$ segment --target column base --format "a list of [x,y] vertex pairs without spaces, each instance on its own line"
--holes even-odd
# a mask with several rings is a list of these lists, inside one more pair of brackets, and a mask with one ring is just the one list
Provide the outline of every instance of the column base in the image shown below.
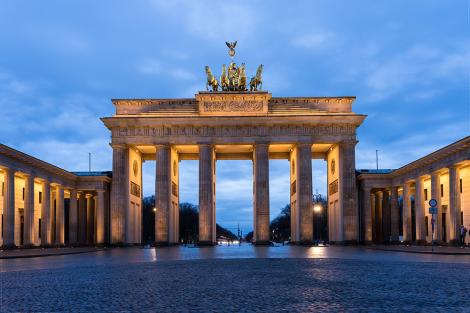
[[29,249],[34,248],[36,247],[32,244],[25,244],[20,247],[22,249]]
[[329,244],[334,245],[341,245],[345,246],[350,245],[358,245],[358,241],[356,240],[347,240],[343,241],[330,241]]
[[6,245],[2,245],[1,248],[3,250],[12,250],[18,248],[15,244],[8,244]]
[[269,241],[257,241],[252,243],[254,244],[252,245],[259,246],[273,246],[273,243]]
[[171,245],[168,241],[157,241],[153,243],[152,246],[157,247],[167,247]]
[[419,239],[421,240],[417,240],[412,243],[415,245],[426,245],[427,243],[427,241],[423,239]]
[[453,240],[450,240],[448,244],[451,246],[459,246],[460,244],[460,240],[455,239],[451,239]]
[[200,241],[196,244],[199,246],[204,247],[212,247],[218,244],[216,242],[208,241]]

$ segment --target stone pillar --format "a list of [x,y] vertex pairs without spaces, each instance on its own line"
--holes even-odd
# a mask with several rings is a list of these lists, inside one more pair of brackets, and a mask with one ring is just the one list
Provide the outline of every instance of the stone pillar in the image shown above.
[[382,191],[378,191],[376,192],[375,201],[376,199],[375,208],[375,227],[376,239],[376,243],[383,243],[383,193]]
[[[431,198],[435,199],[437,202],[438,213],[435,215],[436,219],[434,234],[434,240],[438,241],[438,242],[442,241],[443,237],[442,230],[442,223],[446,221],[442,221],[442,210],[441,199],[440,178],[440,174],[434,171],[431,175]],[[429,205],[425,204],[425,208],[428,209]],[[430,235],[432,231],[432,227],[430,231]]]
[[253,204],[254,214],[254,235],[253,239],[255,244],[265,244],[269,243],[270,237],[269,204],[269,145],[264,143],[259,143],[254,145],[253,158],[253,174],[254,188],[253,192],[254,194],[253,198],[254,206]]
[[372,224],[371,203],[371,188],[367,187],[363,187],[362,192],[362,204],[363,218],[364,224],[363,228],[364,242],[367,243],[371,243],[372,241]]
[[76,244],[78,241],[78,218],[77,197],[77,191],[73,188],[70,192],[69,214],[69,244]]
[[3,168],[4,176],[4,197],[3,220],[3,248],[11,248],[15,247],[15,242],[14,238],[15,232],[15,171],[11,169]]
[[459,230],[460,224],[460,219],[461,203],[459,186],[459,171],[457,166],[450,166],[449,169],[449,215],[450,213],[449,219],[450,223],[449,228],[449,235],[450,242],[455,244],[458,243],[460,236]]
[[411,243],[412,241],[412,216],[411,209],[410,194],[411,196],[410,188],[410,184],[406,181],[403,186],[403,242],[407,243]]
[[24,246],[33,246],[34,220],[34,177],[31,175],[25,175],[25,183],[24,206]]
[[87,226],[87,215],[86,217],[87,210],[87,206],[86,195],[84,192],[80,192],[79,196],[79,200],[78,221],[78,239],[79,243],[83,245],[86,244]]
[[355,149],[356,141],[345,141],[340,143],[339,147],[340,167],[340,178],[339,182],[343,220],[344,240],[346,242],[357,242],[359,236],[358,221],[359,223],[357,200],[356,178],[355,167]]
[[398,242],[399,240],[399,215],[398,194],[398,187],[394,186],[391,187],[390,200],[390,225],[391,229],[390,232],[391,238],[391,242]]
[[199,244],[204,245],[212,245],[216,243],[216,232],[215,209],[215,174],[214,176],[215,168],[215,155],[214,146],[207,144],[200,144],[199,147],[199,220]]
[[390,193],[387,189],[382,192],[382,225],[383,241],[386,242],[390,242],[391,230],[391,220],[390,199]]
[[87,200],[86,219],[86,243],[90,245],[94,243],[94,232],[93,234],[94,226],[94,211],[95,207],[94,202],[94,197],[91,193],[86,195]]
[[64,190],[63,186],[59,185],[56,185],[56,212],[55,221],[56,219],[55,228],[55,244],[58,245],[64,245],[64,194]]
[[370,196],[370,200],[371,206],[370,210],[371,214],[371,233],[372,241],[373,243],[377,243],[376,221],[376,205],[377,199],[376,192],[372,192]]
[[97,190],[97,203],[95,215],[96,215],[96,224],[95,231],[96,243],[100,245],[104,244],[105,234],[105,190],[99,189],[101,190]]
[[113,170],[111,194],[111,207],[110,211],[111,223],[111,244],[121,244],[125,242],[125,216],[130,204],[129,197],[129,190],[130,186],[129,179],[129,151],[127,145],[112,144],[113,152]]
[[312,202],[313,198],[312,185],[312,157],[311,144],[298,144],[297,163],[298,163],[297,186],[297,208],[299,216],[300,243],[310,244],[313,240],[313,209]]
[[417,177],[415,185],[415,213],[416,235],[416,241],[419,243],[425,243],[426,239],[425,226],[426,228],[424,217],[424,203],[423,177]]
[[43,184],[42,194],[43,194],[41,213],[41,246],[48,246],[52,244],[52,230],[51,207],[51,198],[50,183],[47,179]]
[[156,204],[155,223],[155,232],[156,230],[155,238],[156,244],[165,245],[169,244],[169,224],[170,200],[170,179],[171,175],[170,171],[171,167],[170,160],[170,149],[168,145],[158,145],[156,148],[156,183],[155,200]]

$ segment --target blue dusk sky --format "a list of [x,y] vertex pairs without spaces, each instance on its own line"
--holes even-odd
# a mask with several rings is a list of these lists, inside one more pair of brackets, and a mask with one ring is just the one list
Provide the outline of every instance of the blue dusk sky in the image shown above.
[[[92,170],[111,170],[112,152],[109,146],[110,134],[98,118],[114,114],[111,98],[158,98],[191,97],[205,86],[204,66],[209,65],[217,74],[222,64],[229,61],[225,41],[238,40],[236,62],[246,62],[249,77],[260,63],[264,64],[264,88],[276,96],[357,96],[353,111],[369,115],[359,130],[356,154],[357,168],[375,168],[375,149],[380,150],[380,168],[396,168],[468,135],[470,131],[470,50],[469,1],[408,1],[144,1],[12,1],[0,0],[0,142],[71,171],[88,170],[88,152],[93,153]],[[217,161],[217,222],[233,230],[239,222],[245,233],[252,228],[252,161]],[[270,162],[270,201],[272,218],[288,203],[289,191],[288,161],[274,160]],[[181,165],[181,201],[198,202],[198,166],[196,161],[182,161]],[[314,190],[324,194],[326,189],[326,167],[324,161],[313,161]],[[144,169],[144,195],[154,194],[155,162],[145,162]]]

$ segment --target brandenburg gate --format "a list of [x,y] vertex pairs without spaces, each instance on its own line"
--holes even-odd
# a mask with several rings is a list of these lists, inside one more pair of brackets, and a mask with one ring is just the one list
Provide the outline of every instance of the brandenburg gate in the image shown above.
[[313,242],[312,175],[312,159],[327,159],[328,173],[328,203],[330,242],[357,242],[359,238],[359,223],[355,169],[356,128],[364,121],[366,115],[354,114],[351,107],[356,97],[273,97],[268,91],[260,91],[262,64],[250,82],[250,91],[244,86],[245,64],[237,68],[235,63],[231,62],[227,73],[224,65],[220,81],[223,90],[219,91],[219,83],[211,73],[210,68],[206,67],[209,91],[200,92],[190,99],[116,99],[112,101],[116,110],[114,116],[101,119],[112,134],[111,143],[113,151],[113,169],[111,200],[111,242],[131,244],[141,242],[142,161],[156,160],[155,187],[156,245],[177,244],[179,240],[179,160],[199,160],[199,244],[210,245],[216,243],[216,170],[215,161],[231,159],[253,161],[253,182],[254,240],[255,244],[267,244],[270,238],[269,201],[269,159],[288,159],[290,167],[291,241],[300,244]]

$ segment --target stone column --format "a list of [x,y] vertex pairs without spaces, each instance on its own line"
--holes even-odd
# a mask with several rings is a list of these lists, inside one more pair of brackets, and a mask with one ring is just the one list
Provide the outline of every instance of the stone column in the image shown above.
[[214,146],[207,144],[200,144],[199,147],[199,220],[199,244],[204,245],[213,245],[216,241],[215,201],[214,196],[215,194],[215,185],[214,176],[215,164],[215,155]]
[[105,224],[104,220],[105,216],[105,190],[99,189],[101,190],[97,190],[97,200],[96,213],[96,225],[95,229],[96,243],[100,245],[104,244],[105,232]]
[[387,189],[382,192],[382,225],[383,241],[386,242],[390,242],[391,230],[391,220],[390,199],[390,193]]
[[398,242],[399,240],[399,215],[398,194],[398,187],[394,186],[391,187],[390,200],[390,225],[391,229],[390,232],[391,238],[391,242]]
[[[434,240],[438,241],[438,242],[442,241],[443,237],[442,230],[442,223],[445,223],[445,221],[442,221],[442,210],[441,199],[440,178],[440,174],[434,171],[431,175],[431,198],[435,199],[437,202],[438,213],[435,216],[436,218],[434,234]],[[430,206],[426,204],[425,204],[426,209]],[[430,233],[431,235],[432,228],[430,229]]]
[[344,242],[357,242],[359,234],[358,225],[358,217],[357,194],[356,184],[355,161],[355,149],[356,141],[345,141],[340,143],[339,147],[340,167],[340,181],[339,183],[343,218]]
[[297,187],[298,198],[297,205],[299,215],[300,237],[300,242],[308,244],[312,243],[313,239],[313,209],[312,202],[313,198],[312,177],[312,157],[311,144],[298,144],[298,164]]
[[55,220],[56,218],[55,229],[55,244],[58,245],[64,245],[64,190],[63,186],[59,185],[56,185],[56,212]]
[[170,149],[168,145],[158,145],[156,148],[156,183],[155,200],[156,204],[155,223],[155,232],[156,230],[155,238],[156,244],[165,245],[169,244],[169,223],[170,201],[170,181],[171,175],[170,171],[171,167],[170,160]]
[[51,207],[51,198],[50,183],[47,179],[43,184],[42,194],[43,194],[41,213],[41,246],[48,246],[52,244],[52,230]]
[[94,197],[91,193],[86,195],[87,200],[86,219],[86,243],[90,245],[94,243],[94,236],[93,232],[94,228],[94,211],[95,207],[94,202]]
[[458,243],[460,236],[459,230],[460,224],[460,219],[461,203],[459,185],[459,171],[457,166],[450,166],[449,169],[449,215],[450,224],[449,226],[450,242],[455,244]]
[[110,211],[111,225],[111,244],[121,244],[125,242],[125,215],[130,204],[129,197],[129,151],[127,145],[112,144],[113,152],[113,170],[111,194],[111,207]]
[[372,241],[373,243],[377,243],[377,239],[376,222],[377,217],[376,216],[376,205],[377,199],[376,192],[372,192],[370,196],[371,210],[370,208],[371,216],[371,233]]
[[69,214],[69,244],[76,244],[78,241],[78,218],[77,197],[77,191],[73,188],[70,192]]
[[363,187],[362,192],[362,208],[364,220],[364,242],[367,243],[372,243],[372,224],[371,203],[371,188],[367,187]]
[[34,221],[34,177],[31,175],[25,175],[25,183],[24,206],[24,246],[33,246]]
[[264,143],[258,143],[254,145],[253,158],[253,174],[254,188],[253,192],[254,194],[253,198],[254,206],[253,204],[254,214],[254,244],[265,244],[269,243],[270,237],[269,204],[269,150],[269,145]]
[[411,194],[410,189],[410,184],[406,181],[403,186],[403,242],[407,243],[411,243],[412,241],[412,221],[410,195]]
[[79,196],[79,200],[78,221],[78,239],[79,243],[83,245],[86,244],[87,226],[87,215],[86,217],[87,210],[87,206],[86,195],[84,192],[80,192]]
[[375,218],[376,243],[383,243],[383,192],[381,191],[377,191],[376,194],[375,198],[376,202],[375,207],[375,214],[376,220]]
[[15,171],[7,168],[3,168],[5,185],[4,183],[4,197],[3,220],[3,248],[11,248],[15,247],[15,242],[14,238],[15,234]]
[[419,243],[425,243],[426,239],[425,226],[426,228],[424,217],[424,201],[423,178],[421,177],[417,177],[415,185],[415,207],[416,241]]

